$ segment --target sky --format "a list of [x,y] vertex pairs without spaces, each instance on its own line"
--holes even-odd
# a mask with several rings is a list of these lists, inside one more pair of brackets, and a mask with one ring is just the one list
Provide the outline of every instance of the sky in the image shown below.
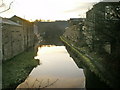
[[[2,7],[0,7],[0,11],[4,10],[6,7],[7,9],[11,1],[14,1],[11,6],[11,9],[8,11],[0,14],[0,16],[10,18],[8,17],[13,17],[11,16],[15,15],[19,16],[28,20],[32,20],[32,21],[37,19],[48,20],[67,20],[71,18],[76,18],[85,17],[85,15],[86,11],[87,11],[91,8],[93,4],[100,1],[101,0],[4,0],[5,5]],[[0,0],[1,1],[3,0]]]

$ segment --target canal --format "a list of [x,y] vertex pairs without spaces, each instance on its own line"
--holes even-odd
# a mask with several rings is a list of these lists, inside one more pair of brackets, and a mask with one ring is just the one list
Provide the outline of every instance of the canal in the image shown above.
[[69,54],[65,48],[65,46],[59,46],[47,45],[43,45],[45,46],[38,47],[37,57],[36,55],[34,58],[39,60],[39,65],[33,69],[29,75],[24,82],[17,86],[19,87],[16,88],[85,88],[85,78],[84,74],[83,69],[77,67],[77,66],[74,61],[69,55]]

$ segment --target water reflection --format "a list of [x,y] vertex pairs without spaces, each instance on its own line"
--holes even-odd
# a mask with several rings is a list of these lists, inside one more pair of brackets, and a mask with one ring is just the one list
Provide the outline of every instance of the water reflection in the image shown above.
[[36,55],[35,59],[39,59],[41,64],[37,66],[37,67],[33,69],[28,78],[23,83],[18,86],[18,88],[84,88],[85,86],[85,77],[83,71],[83,69],[79,69],[76,64],[75,64],[73,60],[69,55],[67,51],[64,46],[44,46],[38,48],[38,50],[37,57]]

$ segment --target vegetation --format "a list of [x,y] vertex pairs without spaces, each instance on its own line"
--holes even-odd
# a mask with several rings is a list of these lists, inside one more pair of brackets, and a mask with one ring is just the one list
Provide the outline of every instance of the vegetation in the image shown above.
[[2,73],[3,71],[2,76],[3,82],[2,80],[3,89],[9,88],[13,88],[15,89],[19,84],[25,80],[33,68],[38,64],[36,60],[34,60],[35,53],[33,49],[31,49],[29,50],[24,52],[17,56],[16,56],[13,58],[4,62],[3,61]]
[[[100,77],[101,80],[106,82],[106,83],[112,87],[115,87],[113,86],[117,87],[118,80],[116,78],[118,75],[119,74],[115,75],[115,73],[110,70],[111,69],[105,67],[106,64],[105,64],[101,62],[100,63],[101,58],[94,54],[94,57],[88,57],[93,55],[89,54],[91,53],[87,53],[81,52],[80,48],[75,46],[73,42],[71,46],[71,44],[70,41],[66,39],[63,37],[61,37],[61,39],[64,43],[65,44],[66,44],[69,49],[67,49],[73,58],[75,60],[79,63],[80,61],[80,65],[77,66],[82,66],[82,68],[86,68],[85,67],[89,68],[89,70],[90,70],[96,74],[96,75]],[[75,58],[79,58],[79,61],[75,59]],[[75,54],[71,54],[71,52],[73,53]],[[84,51],[83,49],[82,51]]]
[[37,31],[41,34],[40,35],[43,39],[42,43],[41,44],[47,45],[45,44],[49,45],[53,45],[51,44],[56,45],[62,45],[62,43],[59,37],[62,35],[63,35],[64,31],[65,31],[65,27],[67,27],[67,22],[65,21],[58,21],[54,22],[37,22],[38,30],[40,31]]

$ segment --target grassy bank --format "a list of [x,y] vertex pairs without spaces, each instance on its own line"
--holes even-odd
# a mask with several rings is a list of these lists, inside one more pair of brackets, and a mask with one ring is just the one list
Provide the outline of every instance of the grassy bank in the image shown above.
[[38,62],[35,60],[34,59],[35,53],[33,49],[29,49],[31,50],[24,52],[19,55],[18,55],[11,59],[6,61],[2,64],[2,85],[3,89],[10,88],[16,88],[17,86],[18,85],[25,80],[31,71],[36,65],[37,67]]
[[[109,85],[109,86],[114,87],[112,86],[117,86],[116,80],[117,82],[117,80],[113,73],[111,73],[111,71],[104,67],[104,64],[100,62],[98,62],[99,58],[98,57],[97,59],[95,54],[94,57],[90,58],[89,56],[91,55],[88,53],[84,53],[78,49],[80,48],[78,47],[77,47],[70,41],[63,37],[61,37],[61,39],[65,45],[66,46],[68,46],[66,47],[70,49],[67,49],[73,59],[76,60],[77,63],[81,65],[77,65],[80,66],[82,65],[84,69],[85,68],[86,68],[92,72],[95,72],[93,73],[101,79],[101,81],[102,81]],[[79,60],[76,59],[77,57],[78,59]]]

